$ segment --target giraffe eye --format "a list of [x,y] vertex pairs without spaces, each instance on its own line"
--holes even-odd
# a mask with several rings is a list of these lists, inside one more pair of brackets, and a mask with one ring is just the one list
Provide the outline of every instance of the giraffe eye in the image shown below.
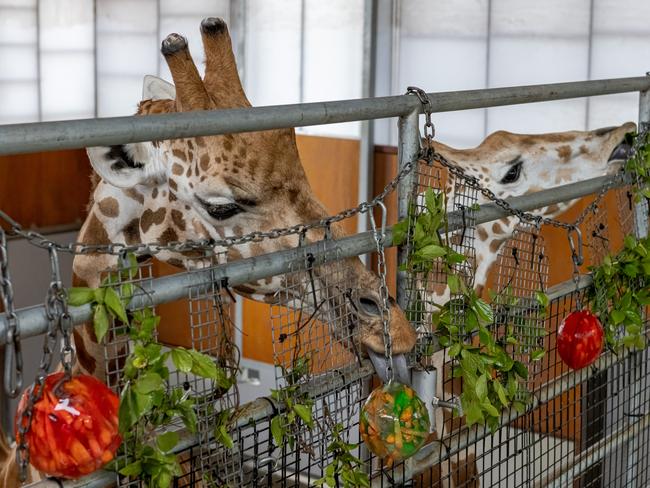
[[197,196],[197,199],[201,204],[209,215],[216,220],[225,220],[243,211],[242,207],[236,203],[229,203],[217,204],[206,201]]
[[523,161],[519,161],[512,166],[506,174],[500,181],[501,184],[507,184],[516,182],[519,178],[521,174],[521,170],[523,165]]

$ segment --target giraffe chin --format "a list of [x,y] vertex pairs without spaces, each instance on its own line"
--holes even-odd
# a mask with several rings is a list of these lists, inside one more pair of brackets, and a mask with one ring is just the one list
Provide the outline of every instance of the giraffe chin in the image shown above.
[[[411,386],[410,372],[407,363],[406,356],[403,354],[393,355],[394,380],[406,385]],[[385,384],[388,380],[387,371],[388,367],[388,363],[383,353],[378,353],[368,348],[368,354],[376,373]]]

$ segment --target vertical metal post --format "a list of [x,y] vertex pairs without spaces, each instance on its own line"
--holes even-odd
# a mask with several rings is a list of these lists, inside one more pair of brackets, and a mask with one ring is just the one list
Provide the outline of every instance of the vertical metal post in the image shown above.
[[[419,130],[419,111],[413,111],[408,115],[400,117],[398,121],[398,158],[399,170],[408,163],[418,158],[421,144]],[[409,199],[412,191],[415,177],[415,172],[413,172],[400,182],[398,188],[398,219],[401,220],[408,216]],[[403,310],[407,310],[408,302],[406,283],[407,278],[406,272],[397,270],[397,302]],[[398,261],[400,265],[406,262],[407,257],[405,249],[399,249],[398,254]]]
[[[376,21],[377,11],[376,4],[377,0],[364,0],[363,54],[362,79],[361,96],[364,98],[375,97],[375,92],[376,44]],[[365,120],[360,122],[360,149],[358,170],[359,174],[358,197],[359,202],[368,200],[373,197],[374,190],[373,186],[374,174],[374,120]],[[367,219],[359,217],[357,224],[357,231],[361,233],[368,230]],[[365,255],[362,259],[367,260]]]
[[[642,383],[644,379],[643,370],[644,363],[648,360],[648,349],[637,352],[632,352],[626,363],[631,381],[630,389],[631,400],[629,404],[628,420],[633,424],[636,420],[636,415],[641,404]],[[637,487],[637,477],[642,470],[638,469],[640,444],[638,436],[634,436],[627,444],[626,486],[633,488]],[[645,237],[648,232],[648,204],[645,200],[635,205],[635,232],[638,237]],[[638,128],[639,132],[647,129],[650,122],[650,91],[639,92],[639,111]]]

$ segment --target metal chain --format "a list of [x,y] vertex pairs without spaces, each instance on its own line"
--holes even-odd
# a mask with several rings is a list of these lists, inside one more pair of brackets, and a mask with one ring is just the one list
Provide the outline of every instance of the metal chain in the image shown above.
[[376,246],[377,256],[377,272],[380,282],[380,286],[379,290],[381,306],[379,307],[383,330],[383,334],[386,364],[386,377],[389,383],[394,380],[394,369],[392,351],[392,337],[390,331],[390,310],[389,295],[386,278],[387,273],[385,253],[385,242],[386,232],[387,210],[383,202],[379,202],[378,205],[381,210],[381,227],[378,229],[373,214],[369,212],[369,217]]
[[4,230],[0,225],[0,297],[7,320],[7,328],[4,352],[5,357],[4,364],[4,391],[9,397],[14,398],[19,394],[22,389],[23,379],[23,363],[20,336],[20,330],[17,316],[15,312],[14,303],[13,287],[9,270],[9,262],[6,235]]
[[51,281],[45,299],[45,311],[48,322],[48,330],[43,343],[43,352],[37,375],[33,385],[27,396],[27,403],[21,413],[18,428],[18,444],[16,454],[16,461],[19,468],[19,475],[21,482],[26,480],[29,461],[29,447],[26,440],[26,435],[30,431],[32,422],[34,405],[41,399],[45,381],[51,369],[54,354],[57,349],[59,332],[61,332],[62,339],[61,358],[64,374],[62,378],[53,388],[56,393],[64,383],[71,378],[74,361],[74,351],[71,338],[73,327],[73,322],[68,310],[67,301],[67,293],[61,279],[57,248],[49,245],[48,249],[50,257],[51,273]]
[[155,255],[162,251],[184,252],[194,250],[212,249],[216,247],[229,247],[254,242],[259,242],[266,239],[275,239],[286,236],[303,234],[310,230],[328,228],[332,224],[349,218],[358,214],[366,213],[383,202],[387,195],[393,192],[399,184],[413,169],[421,158],[418,158],[405,164],[398,173],[385,187],[382,191],[369,202],[363,202],[356,207],[347,209],[329,217],[305,224],[299,224],[286,228],[276,229],[266,232],[254,232],[241,236],[235,236],[217,240],[202,240],[174,241],[165,245],[154,243],[144,243],[129,245],[118,243],[112,243],[104,245],[89,245],[77,242],[64,245],[59,244],[32,230],[24,230],[21,225],[0,209],[0,218],[10,225],[13,233],[24,238],[33,245],[45,249],[55,248],[57,251],[75,254],[93,254],[97,253],[118,255],[128,253]]

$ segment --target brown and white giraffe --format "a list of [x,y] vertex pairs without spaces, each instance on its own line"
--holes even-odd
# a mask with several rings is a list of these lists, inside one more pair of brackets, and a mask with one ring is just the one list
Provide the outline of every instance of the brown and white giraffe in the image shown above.
[[[293,128],[238,134],[200,137],[89,148],[88,156],[99,179],[92,194],[88,215],[79,234],[79,242],[86,244],[123,243],[127,244],[209,239],[214,240],[313,222],[326,217],[328,212],[313,194],[300,161]],[[151,76],[144,79],[144,100],[139,104],[137,115],[250,107],[239,78],[226,23],[221,19],[207,18],[200,24],[206,59],[205,76],[201,78],[189,52],[186,39],[175,33],[163,40],[161,51],[173,76],[174,86]],[[379,279],[357,257],[346,259],[344,266],[346,286],[357,290],[354,328],[360,344],[382,371],[384,348]],[[97,343],[91,325],[75,328],[74,335],[79,370],[105,380],[106,372],[103,348]],[[103,254],[76,255],[73,265],[74,286],[99,287],[101,272],[117,265],[117,256]],[[395,356],[401,358],[415,346],[416,332],[391,298],[390,327]],[[280,238],[228,248],[228,261],[298,246],[298,236]],[[274,278],[236,287],[238,293],[257,300],[271,299],[282,285],[281,279]],[[189,253],[162,252],[155,257],[178,267],[190,269],[202,265],[201,259]],[[9,455],[4,461],[6,487],[17,486],[13,457]],[[318,229],[306,232],[305,242],[314,242],[324,238],[324,230]],[[334,223],[330,232],[335,239],[342,236],[342,229]],[[407,375],[406,360],[401,360],[402,369],[399,375]]]
[[[583,131],[528,135],[499,131],[490,135],[476,148],[458,150],[435,141],[435,150],[452,162],[462,167],[468,175],[477,178],[480,185],[488,188],[501,198],[525,195],[547,189],[618,172],[632,149],[625,141],[625,134],[636,131],[636,125],[630,122],[619,126]],[[480,296],[487,284],[489,272],[497,260],[500,250],[513,235],[519,222],[517,218],[506,217],[494,222],[477,225],[474,242],[476,260],[475,265],[474,287]],[[441,481],[430,486],[459,488],[479,486],[476,452],[471,446],[452,461],[443,463],[438,472]],[[449,374],[449,368],[445,368],[445,354],[440,350],[430,360],[437,373],[436,392],[437,398],[448,398],[450,393],[444,394],[442,378]],[[451,412],[442,408],[437,408],[434,415],[435,433],[439,439],[449,431]],[[555,217],[570,208],[577,200],[537,209],[532,214],[547,217]],[[436,294],[431,294],[424,302],[442,304],[449,300],[449,289],[444,287]],[[448,196],[448,211],[453,210],[454,185],[452,180],[445,183]],[[479,193],[478,204],[488,203],[487,198]]]

